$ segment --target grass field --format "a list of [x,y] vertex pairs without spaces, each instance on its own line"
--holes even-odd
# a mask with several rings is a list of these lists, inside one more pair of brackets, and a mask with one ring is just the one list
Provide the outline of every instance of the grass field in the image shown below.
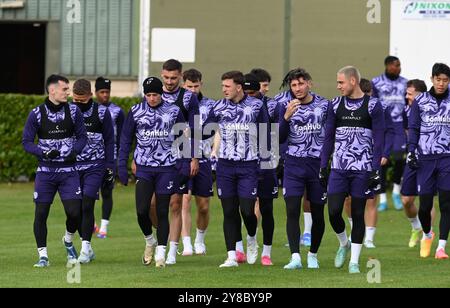
[[[450,261],[437,261],[432,258],[424,260],[420,259],[418,249],[409,249],[407,245],[410,233],[410,226],[403,213],[392,210],[381,214],[376,239],[377,249],[369,251],[364,248],[362,256],[362,275],[349,276],[346,268],[339,270],[334,268],[333,262],[338,243],[329,223],[320,252],[321,269],[317,271],[306,270],[296,271],[284,271],[283,266],[289,261],[290,255],[286,247],[285,220],[285,211],[281,198],[276,203],[275,215],[276,219],[275,242],[273,250],[274,268],[264,268],[260,265],[243,265],[235,269],[219,269],[218,266],[225,260],[226,256],[222,226],[222,214],[220,205],[217,199],[212,200],[210,225],[207,236],[208,255],[201,257],[178,257],[178,264],[162,270],[141,265],[141,257],[144,247],[144,241],[136,220],[134,205],[134,186],[126,187],[116,187],[115,192],[115,205],[109,232],[109,238],[105,240],[93,239],[93,247],[98,258],[94,263],[81,267],[81,284],[73,285],[67,283],[67,270],[65,266],[65,252],[61,243],[61,238],[65,229],[63,209],[58,199],[53,206],[48,223],[49,229],[48,247],[51,267],[43,270],[35,270],[32,265],[38,260],[32,228],[34,211],[32,201],[33,186],[29,184],[17,184],[11,185],[1,184],[0,189],[0,270],[0,287],[148,287],[171,288],[267,288],[352,287],[450,287]],[[368,260],[374,258],[381,262],[381,284],[368,284],[366,274],[370,270],[365,267]],[[96,212],[99,219],[101,207],[97,205]],[[307,250],[302,249],[302,255],[304,263]],[[258,238],[261,246],[262,234],[259,230]],[[78,251],[81,244],[77,242]]]

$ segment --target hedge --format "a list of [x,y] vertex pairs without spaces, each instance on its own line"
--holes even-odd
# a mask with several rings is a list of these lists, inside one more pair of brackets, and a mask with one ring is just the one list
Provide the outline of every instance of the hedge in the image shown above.
[[[25,152],[21,144],[23,129],[28,116],[31,110],[43,103],[45,96],[36,96],[9,94],[0,94],[0,182],[12,182],[17,181],[20,177],[24,177],[30,180],[34,178],[37,166],[37,159],[32,155]],[[130,110],[131,106],[139,102],[139,98],[111,98],[113,102],[123,108],[126,114]]]

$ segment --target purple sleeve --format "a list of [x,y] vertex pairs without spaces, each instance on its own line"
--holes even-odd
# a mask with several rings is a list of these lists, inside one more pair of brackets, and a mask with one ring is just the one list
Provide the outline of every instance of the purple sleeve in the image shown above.
[[22,143],[25,151],[38,157],[38,158],[42,158],[43,154],[43,152],[35,143],[35,138],[39,128],[38,127],[38,122],[36,116],[36,115],[33,110],[29,115],[29,116],[25,125],[23,133]]
[[385,128],[386,126],[385,133],[385,141],[384,148],[383,157],[388,158],[389,158],[393,147],[395,134],[395,131],[393,123],[391,114],[386,110],[384,111],[385,123]]
[[197,96],[193,94],[191,97],[189,105],[188,115],[189,119],[185,119],[189,121],[189,126],[192,132],[195,128],[195,116],[200,116],[199,107],[199,102]]
[[110,112],[106,108],[103,121],[102,132],[103,137],[105,146],[106,168],[112,169],[114,170],[115,169],[114,156],[114,130],[113,123]]
[[321,155],[321,163],[320,168],[327,168],[331,156],[334,149],[334,145],[336,128],[336,117],[333,106],[331,101],[328,106],[327,118],[326,123],[325,134],[325,138],[323,147]]
[[420,135],[421,120],[420,113],[420,109],[418,104],[415,100],[411,107],[411,111],[409,119],[408,128],[408,151],[411,152],[415,152],[419,141]]
[[385,118],[383,108],[379,100],[374,107],[371,114],[372,119],[372,123],[376,124],[372,128],[374,147],[373,156],[373,169],[376,171],[380,170],[381,166],[381,161],[383,153],[384,148],[385,126]]
[[76,154],[80,154],[83,150],[86,145],[88,140],[87,133],[84,123],[84,119],[82,114],[79,108],[76,109],[75,120],[75,131],[76,141],[73,148]]
[[126,167],[128,163],[128,160],[132,145],[134,137],[135,137],[135,132],[136,126],[132,110],[130,110],[127,117],[122,130],[120,147],[119,154],[119,167]]
[[117,134],[117,141],[116,139],[117,148],[120,148],[120,139],[124,123],[125,119],[125,115],[122,109],[120,109],[118,116],[116,120]]
[[372,97],[377,98],[379,98],[379,94],[377,89],[374,83],[372,81],[372,90],[373,94],[372,92]]
[[279,105],[279,114],[278,112],[279,124],[280,144],[282,144],[286,142],[288,138],[289,132],[289,122],[285,120],[285,118],[284,116],[286,112],[286,107],[284,106]]

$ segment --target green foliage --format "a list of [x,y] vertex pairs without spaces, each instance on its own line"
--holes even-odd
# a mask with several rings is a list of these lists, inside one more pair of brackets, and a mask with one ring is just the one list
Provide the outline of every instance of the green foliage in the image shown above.
[[[36,158],[25,152],[21,144],[23,129],[29,114],[33,109],[44,102],[45,97],[41,96],[36,96],[9,94],[0,94],[0,182],[11,181],[16,181],[21,175],[30,178],[34,177],[37,164]],[[139,98],[112,98],[113,102],[123,108],[126,113],[130,110],[131,106],[139,102]]]

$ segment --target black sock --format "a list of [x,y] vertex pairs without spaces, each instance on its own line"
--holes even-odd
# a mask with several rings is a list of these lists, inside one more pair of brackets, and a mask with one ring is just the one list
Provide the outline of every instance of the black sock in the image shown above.
[[336,234],[340,234],[344,232],[345,230],[345,222],[343,218],[342,217],[342,212],[344,207],[344,203],[347,196],[347,194],[343,193],[341,194],[337,194],[329,195],[328,198],[328,202],[329,216],[330,222]]
[[113,205],[113,190],[108,187],[106,187],[101,189],[102,201],[102,219],[105,220],[109,221],[112,213]]
[[225,198],[221,199],[224,217],[224,221],[223,226],[225,240],[227,251],[236,251],[236,244],[238,236],[238,233],[240,229],[241,222],[239,210],[239,202],[238,198],[231,197],[233,198]]
[[420,197],[419,218],[422,226],[423,232],[428,235],[431,231],[431,212],[433,207],[433,203],[434,195],[421,195]]
[[310,252],[316,254],[318,251],[322,241],[325,230],[324,209],[325,204],[317,204],[311,203],[311,211],[312,219],[313,223],[312,224],[311,245]]
[[95,224],[94,213],[95,199],[90,197],[84,196],[82,202],[82,214],[80,227],[82,240],[85,241],[91,242],[94,225]]
[[301,197],[285,197],[287,217],[287,222],[286,227],[291,254],[298,253],[300,252],[300,243],[299,245],[301,231],[300,226],[299,220],[300,222],[301,206]]
[[351,210],[353,223],[352,234],[352,243],[358,244],[362,244],[364,239],[365,233],[365,210],[367,199],[364,199],[352,197],[351,204]]
[[261,198],[259,199],[260,211],[262,216],[262,220],[263,238],[264,245],[268,246],[272,246],[273,242],[274,228],[275,224],[274,220],[273,207],[273,199],[271,198],[267,199]]
[[39,248],[47,247],[47,221],[49,214],[51,205],[49,204],[35,204],[35,212],[34,229],[34,233],[37,246]]
[[239,198],[239,203],[242,216],[245,225],[249,236],[252,237],[256,236],[257,226],[257,218],[255,214],[255,206],[256,200],[254,199]]

